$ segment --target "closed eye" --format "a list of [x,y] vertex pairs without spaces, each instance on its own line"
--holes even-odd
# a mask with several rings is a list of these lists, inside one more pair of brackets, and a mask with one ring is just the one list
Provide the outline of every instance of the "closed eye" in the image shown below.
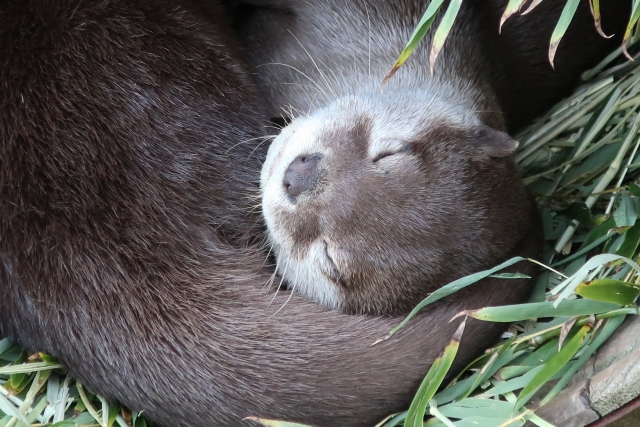
[[377,155],[372,159],[373,163],[375,163],[384,158],[396,155],[401,154],[411,153],[413,148],[412,144],[408,144],[400,149],[401,150],[393,151],[386,151],[382,152]]

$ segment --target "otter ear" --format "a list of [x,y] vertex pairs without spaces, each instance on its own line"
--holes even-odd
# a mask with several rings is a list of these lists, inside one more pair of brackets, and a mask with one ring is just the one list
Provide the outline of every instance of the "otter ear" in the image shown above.
[[520,144],[505,133],[494,129],[485,125],[482,125],[474,130],[470,138],[472,152],[476,158],[500,158],[510,156]]

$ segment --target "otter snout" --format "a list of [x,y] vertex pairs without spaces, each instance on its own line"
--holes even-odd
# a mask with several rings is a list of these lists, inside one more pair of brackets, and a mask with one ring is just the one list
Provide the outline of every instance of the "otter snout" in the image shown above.
[[317,184],[319,179],[318,162],[322,159],[323,155],[319,153],[299,156],[293,160],[284,173],[283,184],[287,193],[290,197],[294,198],[307,191],[313,190]]

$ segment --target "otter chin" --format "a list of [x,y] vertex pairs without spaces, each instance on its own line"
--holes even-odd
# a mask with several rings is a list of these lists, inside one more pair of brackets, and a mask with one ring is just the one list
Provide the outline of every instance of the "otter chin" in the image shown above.
[[491,266],[517,254],[517,249],[528,237],[537,211],[526,191],[510,156],[518,145],[506,133],[483,124],[472,107],[435,93],[425,94],[418,91],[411,94],[393,93],[341,98],[308,116],[294,119],[273,141],[261,172],[262,208],[279,273],[290,288],[321,304],[349,313],[368,314],[399,314],[407,312],[430,293],[452,280]]

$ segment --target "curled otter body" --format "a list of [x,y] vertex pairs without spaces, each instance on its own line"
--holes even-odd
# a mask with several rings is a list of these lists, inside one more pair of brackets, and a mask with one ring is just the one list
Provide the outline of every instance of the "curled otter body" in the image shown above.
[[[549,95],[556,85],[573,81],[580,70],[575,64],[567,70],[566,56],[559,61],[557,76],[548,64],[537,73],[510,74],[515,70],[547,59],[548,32],[564,2],[557,2],[528,18],[526,40],[535,48],[526,53],[534,58],[516,60],[525,46],[509,24],[500,37],[497,30],[502,2],[469,2],[462,9],[431,76],[427,58],[431,34],[380,94],[380,84],[392,61],[408,39],[429,1],[335,0],[324,2],[286,0],[266,2],[271,7],[255,10],[242,27],[253,64],[273,115],[284,109],[296,117],[273,141],[262,172],[263,211],[280,272],[291,288],[320,303],[351,313],[403,313],[443,284],[519,254],[532,234],[542,234],[535,212],[510,156],[518,144],[507,136],[507,128],[516,128],[558,97]],[[612,42],[599,38],[595,30],[579,33],[597,39],[598,53],[583,48],[576,64],[599,58]],[[582,11],[577,18],[587,29],[592,20]],[[525,90],[508,91],[524,85]]]
[[[215,8],[208,19],[193,3],[156,0],[107,1],[49,0],[34,2],[11,0],[0,4],[0,292],[0,331],[33,351],[44,351],[58,358],[75,378],[109,400],[119,401],[163,427],[240,426],[247,415],[298,421],[319,426],[371,426],[390,413],[405,409],[430,365],[453,334],[458,322],[448,322],[459,310],[520,301],[529,289],[516,282],[504,293],[505,280],[492,279],[430,307],[390,339],[371,348],[371,344],[399,323],[400,319],[344,315],[282,291],[275,299],[264,290],[273,270],[264,266],[260,217],[251,211],[258,193],[259,170],[265,153],[255,140],[263,135],[266,108],[243,63],[225,15],[210,0],[206,6]],[[502,325],[469,322],[456,363],[457,369],[469,362],[486,341],[500,334]]]

